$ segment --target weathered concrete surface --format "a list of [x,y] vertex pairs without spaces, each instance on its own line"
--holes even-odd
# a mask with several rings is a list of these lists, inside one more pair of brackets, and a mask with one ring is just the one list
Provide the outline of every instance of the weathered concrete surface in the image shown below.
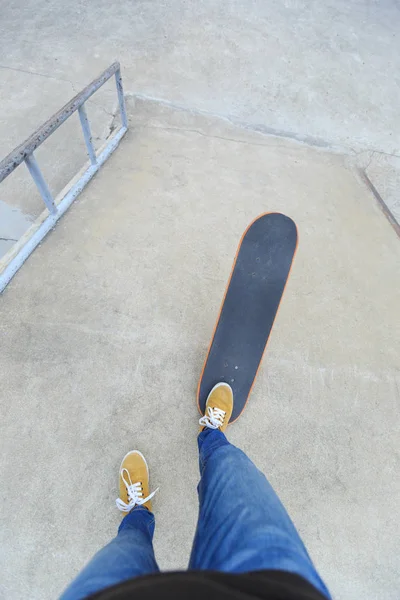
[[140,448],[149,459],[153,487],[160,486],[154,505],[157,519],[156,552],[162,569],[186,567],[197,516],[196,384],[238,241],[246,225],[260,212],[278,210],[293,216],[299,227],[300,243],[291,278],[259,377],[246,412],[229,431],[230,440],[244,449],[266,473],[292,515],[318,567],[337,600],[397,600],[400,581],[399,503],[399,286],[400,244],[370,193],[340,156],[235,128],[226,122],[150,103],[137,103],[132,110],[132,127],[114,155],[7,288],[0,300],[2,436],[0,462],[2,487],[0,596],[12,600],[28,596],[33,600],[53,599],[94,552],[114,535],[120,518],[114,506],[120,458],[131,448]]
[[0,200],[0,256],[6,253],[22,235],[31,224],[31,219],[19,209],[8,204]]
[[317,137],[348,145],[355,143],[389,152],[399,150],[399,118],[397,109],[400,63],[397,36],[400,18],[399,8],[395,0],[387,0],[383,3],[354,2],[350,4],[344,0],[281,2],[274,0],[268,2],[237,0],[231,3],[209,0],[189,4],[183,0],[176,0],[156,8],[149,2],[120,2],[115,10],[104,0],[100,0],[95,6],[76,0],[66,3],[59,0],[41,1],[17,0],[4,9],[2,17],[1,64],[13,70],[15,77],[24,77],[29,87],[39,78],[29,71],[46,76],[40,78],[40,87],[53,80],[62,85],[84,84],[116,57],[122,61],[129,90],[154,95],[209,111],[236,116],[250,122]]
[[[78,0],[15,0],[2,6],[0,45],[0,91],[2,102],[0,121],[0,157],[7,153],[115,59],[121,60],[126,90],[166,99],[172,102],[235,118],[254,126],[343,147],[349,152],[371,150],[400,156],[400,124],[398,106],[400,62],[398,47],[400,12],[396,0],[376,2],[336,0],[290,1],[237,0],[228,3],[222,0],[204,0],[189,3],[184,0],[174,0],[154,6],[153,2],[121,0],[116,7],[104,0],[89,4]],[[51,185],[59,190],[80,167],[85,153],[76,124],[68,121],[56,146],[43,148],[43,158]],[[29,215],[37,215],[43,205],[31,190],[18,186],[10,190],[0,189],[0,200],[21,208]],[[89,108],[98,137],[103,138],[114,101],[114,95],[109,90],[100,92]]]

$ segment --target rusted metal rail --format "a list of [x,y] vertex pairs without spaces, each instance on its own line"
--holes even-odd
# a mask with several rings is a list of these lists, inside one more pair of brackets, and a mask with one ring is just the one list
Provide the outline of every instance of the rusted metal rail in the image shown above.
[[[9,251],[11,258],[7,261],[2,260],[3,268],[0,274],[0,293],[4,289],[14,275],[22,265],[26,259],[69,207],[77,196],[115,149],[128,128],[128,124],[120,68],[120,64],[115,62],[41,126],[26,140],[16,148],[0,162],[0,183],[22,163],[25,163],[37,187],[48,210],[48,216],[42,222],[32,229],[32,234],[21,244],[19,240],[14,246],[20,246],[16,252]],[[34,155],[35,150],[76,111],[78,111],[86,147],[91,164],[71,186],[56,205]],[[90,127],[85,107],[85,103],[111,76],[115,76],[116,85],[121,121],[121,126],[109,139],[106,145],[98,155],[93,146]]]

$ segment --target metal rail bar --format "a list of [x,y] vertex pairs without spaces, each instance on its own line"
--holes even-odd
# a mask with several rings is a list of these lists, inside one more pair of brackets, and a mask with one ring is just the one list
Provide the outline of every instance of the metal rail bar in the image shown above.
[[44,178],[41,172],[38,164],[35,157],[34,157],[33,153],[25,158],[25,162],[32,177],[50,213],[54,213],[58,209],[56,209],[52,195]]
[[88,119],[85,106],[83,103],[78,109],[79,116],[84,137],[85,142],[88,152],[89,157],[92,164],[96,164],[97,160],[95,150],[93,146],[92,140],[92,136]]
[[115,77],[118,96],[119,106],[122,124],[124,127],[128,127],[128,120],[126,111],[125,100],[123,92],[122,80],[121,75],[120,68],[119,66],[115,73]]
[[[98,77],[93,81],[48,120],[35,132],[0,162],[0,183],[19,165],[30,155],[63,123],[81,106],[109,79],[118,72],[120,73],[120,64],[116,61]],[[123,126],[127,127],[126,113],[124,111]],[[118,96],[120,100],[120,90],[118,84]]]
[[40,226],[37,230],[28,240],[13,259],[9,263],[0,275],[0,293],[1,293],[32,252],[33,252],[50,230],[53,229],[56,223],[67,210],[86,185],[93,177],[102,165],[117,147],[122,137],[126,133],[127,129],[123,127],[117,133],[103,151],[97,157],[97,163],[88,167],[88,168],[75,184],[71,187],[57,206],[57,212],[49,215]]
[[[0,183],[24,161],[36,184],[48,210],[48,216],[45,211],[24,235],[9,251],[0,261],[0,294],[28,257],[43,239],[69,207],[78,195],[116,148],[128,128],[128,122],[119,63],[115,62],[96,79],[87,86],[25,141],[10,153],[5,159],[0,162]],[[85,142],[91,164],[82,172],[78,179],[74,179],[60,197],[58,202],[54,200],[33,153],[54,131],[76,111],[78,111]],[[113,75],[115,75],[117,93],[122,125],[119,130],[115,132],[101,151],[97,155],[93,145],[90,127],[84,103]]]

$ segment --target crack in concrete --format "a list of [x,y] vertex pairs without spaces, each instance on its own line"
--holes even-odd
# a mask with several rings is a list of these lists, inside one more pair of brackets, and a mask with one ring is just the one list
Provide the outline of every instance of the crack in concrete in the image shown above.
[[10,241],[17,242],[18,240],[14,238],[0,237],[0,241]]
[[400,154],[386,152],[377,150],[375,150],[371,151],[375,154],[380,154],[385,156],[389,156],[397,158],[400,158]]
[[374,151],[371,151],[370,154],[368,163],[364,168],[365,173],[369,167],[370,166],[374,156]]
[[[369,167],[375,153],[385,156],[400,158],[400,154],[392,153],[374,149],[368,149],[357,151],[352,146],[343,147],[339,147],[331,142],[326,140],[300,133],[279,130],[259,124],[254,124],[238,120],[232,116],[215,113],[198,109],[194,109],[187,106],[178,104],[162,98],[139,93],[126,92],[124,97],[131,97],[156,102],[175,109],[195,114],[200,114],[214,118],[216,117],[224,120],[234,126],[263,135],[287,139],[309,146],[327,150],[335,153],[352,154],[357,156],[365,152],[372,152],[367,168]],[[71,80],[61,77],[4,65],[0,65],[1,69],[9,70],[31,75],[42,77],[56,81],[61,81],[69,84],[75,93],[78,93],[77,87]],[[108,111],[105,107],[91,99],[87,100],[103,111],[106,115],[110,116],[114,119],[116,115],[116,111],[112,112]],[[231,141],[235,141],[239,143],[249,143],[255,145],[259,145],[255,143],[242,141],[232,138]],[[109,127],[109,133],[106,140],[112,132],[112,123]],[[208,135],[197,131],[199,135]],[[224,138],[220,138],[229,141],[229,138]],[[207,137],[219,137],[210,135]]]
[[0,68],[5,70],[9,70],[26,74],[42,77],[56,81],[61,81],[70,84],[75,92],[76,92],[75,84],[71,81],[67,79],[61,77],[57,77],[50,75],[33,71],[31,71],[19,68],[2,65],[0,65]]
[[[58,82],[63,82],[70,85],[74,94],[78,94],[80,90],[77,88],[83,88],[84,84],[74,84],[74,82],[68,79],[62,77],[49,75],[47,74],[4,65],[0,65],[0,69],[15,71],[21,73],[49,79]],[[102,135],[96,136],[96,139],[107,141],[115,129],[114,121],[116,116],[117,108],[116,108],[111,112],[104,107],[103,105],[98,103],[91,96],[86,102],[89,106],[91,105],[95,106],[103,112],[103,113],[111,118],[110,122],[104,127]]]
[[106,109],[101,105],[97,103],[89,98],[87,101],[87,103],[91,103],[103,111],[105,114],[114,118],[115,117],[115,113],[111,112]]
[[365,171],[369,168],[372,162],[376,155],[380,155],[380,156],[396,158],[400,159],[400,155],[399,155],[395,153],[391,153],[375,150],[363,150],[358,152],[354,152],[354,156],[357,157],[364,155],[362,154],[367,154],[369,155],[368,160],[368,162],[365,167],[363,167]]
[[[268,128],[247,124],[225,116],[214,114],[199,110],[187,108],[172,103],[168,101],[139,94],[128,94],[126,96],[158,103],[179,111],[183,111],[216,119],[221,119],[236,127],[265,136],[274,137],[297,143],[326,152],[340,154],[344,157],[348,157],[349,163],[344,165],[353,170],[355,166],[363,181],[367,186],[375,197],[381,209],[396,232],[400,237],[400,225],[389,207],[383,199],[367,175],[367,171],[376,155],[380,155],[390,157],[400,158],[399,154],[370,149],[357,150],[349,146],[345,148],[340,149],[330,146],[328,142],[321,143],[321,141],[313,138],[307,138],[294,134],[288,134],[288,132],[279,131]],[[191,132],[202,136],[239,143],[268,147],[279,146],[271,144],[253,142],[220,136],[212,134],[208,134],[199,130],[181,127],[165,127],[144,125],[143,127],[173,131]],[[368,155],[366,166],[361,166],[362,160],[357,166],[357,158],[363,155]]]
[[[220,119],[234,127],[263,136],[273,137],[298,143],[322,151],[349,156],[351,161],[365,154],[369,154],[367,165],[359,168],[367,185],[372,191],[381,206],[384,205],[384,211],[390,222],[399,225],[390,210],[384,202],[368,177],[367,172],[375,156],[380,155],[386,157],[400,158],[400,155],[395,152],[387,152],[380,150],[368,148],[357,151],[354,147],[348,146],[339,147],[331,142],[304,134],[275,129],[264,125],[245,122],[231,116],[215,113],[178,104],[165,99],[138,93],[125,92],[125,97],[131,97],[164,105],[175,110],[182,111],[215,119]],[[255,146],[274,147],[281,146],[277,144],[263,143],[211,134],[195,129],[175,127],[168,127],[146,126],[149,128],[170,131],[178,131],[192,133],[205,137]],[[76,86],[71,80],[42,73],[4,65],[0,65],[0,69],[13,71],[66,83],[71,86],[74,93],[78,93]],[[103,135],[106,141],[115,129],[115,119],[118,108],[111,112],[91,98],[87,101],[95,106],[111,117],[110,121]],[[18,241],[12,238],[0,238],[1,241]]]
[[283,147],[279,144],[273,144],[252,142],[247,140],[239,140],[239,139],[220,136],[213,134],[208,134],[199,130],[186,128],[174,127],[170,127],[150,126],[144,125],[143,128],[151,129],[155,129],[169,131],[173,131],[193,133],[197,134],[204,137],[214,139],[218,139],[224,141],[229,141],[248,145],[266,147]]
[[[62,77],[58,77],[34,71],[25,70],[20,68],[6,66],[4,65],[0,65],[0,69],[9,70],[40,77],[46,78],[51,80],[63,82],[71,85],[72,89],[75,94],[79,93],[79,91],[76,84],[75,84],[70,80]],[[109,116],[115,117],[115,113],[110,112],[100,104],[96,103],[92,98],[88,98],[87,102],[92,104],[101,109],[103,112]],[[79,84],[79,87],[84,87],[84,84]]]
[[223,120],[234,126],[251,132],[255,132],[265,136],[272,136],[297,142],[297,143],[338,154],[352,155],[357,156],[366,152],[371,152],[393,157],[400,158],[400,154],[392,153],[370,148],[358,150],[351,146],[339,146],[330,141],[300,133],[291,132],[272,128],[263,125],[259,125],[239,120],[234,117],[200,109],[193,108],[158,97],[145,94],[130,92],[125,92],[125,97],[155,102],[176,110],[187,112],[196,115],[202,115],[211,118],[218,118]]
[[[282,132],[269,128],[265,128],[259,125],[254,125],[237,120],[231,117],[202,110],[186,107],[182,105],[175,104],[167,100],[136,93],[126,92],[125,97],[144,100],[158,103],[173,109],[185,112],[195,115],[199,115],[214,119],[220,119],[232,126],[241,129],[250,133],[256,133],[262,136],[269,137],[275,137],[279,139],[291,141],[309,147],[336,154],[347,154],[349,149],[329,145],[329,143],[315,138],[307,138],[298,134],[290,134],[290,132]],[[171,128],[171,130],[195,132],[206,137],[214,138],[246,144],[262,146],[267,146],[265,144],[232,138],[222,137],[211,134],[206,134],[197,130],[186,129],[177,127],[178,128]]]

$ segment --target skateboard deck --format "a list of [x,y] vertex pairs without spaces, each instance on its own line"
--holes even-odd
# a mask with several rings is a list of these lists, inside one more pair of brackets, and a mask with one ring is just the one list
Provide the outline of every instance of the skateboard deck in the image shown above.
[[251,223],[244,233],[238,248],[220,311],[198,385],[197,396],[199,411],[204,414],[207,397],[214,385],[222,381],[231,384],[234,396],[234,404],[231,423],[239,417],[244,408],[253,385],[264,353],[290,271],[297,244],[297,229],[295,223],[288,217],[279,213],[268,213],[260,216]]

